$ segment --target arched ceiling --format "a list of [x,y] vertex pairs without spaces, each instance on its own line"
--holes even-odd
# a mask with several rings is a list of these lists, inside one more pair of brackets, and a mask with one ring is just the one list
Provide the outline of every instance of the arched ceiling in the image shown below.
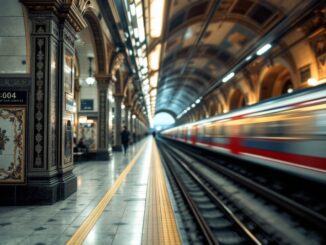
[[[126,48],[133,60],[140,59],[136,51],[146,46],[148,61],[151,52],[160,44],[161,46],[159,74],[157,86],[156,105],[155,112],[165,111],[175,115],[180,115],[194,104],[197,99],[216,88],[226,74],[236,67],[265,43],[274,41],[281,37],[292,25],[294,19],[300,19],[308,9],[317,4],[319,0],[294,0],[290,1],[276,0],[267,0],[263,1],[255,0],[165,0],[165,5],[163,9],[163,24],[161,36],[154,38],[150,35],[150,11],[151,3],[155,0],[128,0],[123,7],[120,0],[114,0],[116,8],[120,15],[119,22],[115,24],[120,28],[120,33],[126,40]],[[132,12],[132,6],[136,8],[141,4],[144,18],[146,40],[142,43],[135,33],[140,28],[133,28],[139,24],[132,16],[137,17]],[[132,67],[133,72],[139,74],[144,67],[144,64],[139,67]],[[149,78],[150,74],[145,77],[141,74],[137,79],[141,82]],[[148,73],[152,74],[155,70],[148,69]],[[106,0],[97,0],[104,3]],[[132,42],[132,47],[127,45]],[[120,17],[123,11],[124,16]]]
[[294,4],[300,1],[292,1],[288,3],[273,0],[265,1],[239,0],[215,1],[195,0],[191,1],[185,0],[174,0],[167,3],[164,32],[160,40],[155,42],[163,42],[161,58],[161,63],[156,106],[156,111],[163,110],[170,110],[178,115],[193,104],[206,90],[230,69],[231,64],[252,47],[257,39],[262,36],[264,32],[268,31],[269,27],[288,12]]

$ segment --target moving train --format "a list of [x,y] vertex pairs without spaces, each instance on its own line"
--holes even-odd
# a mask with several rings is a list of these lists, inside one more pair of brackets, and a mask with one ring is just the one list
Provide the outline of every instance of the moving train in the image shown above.
[[307,89],[268,100],[224,114],[192,123],[186,124],[165,130],[160,134],[164,137],[221,153],[230,155],[253,162],[279,169],[288,171],[305,177],[326,183],[326,85],[322,85],[317,87]]

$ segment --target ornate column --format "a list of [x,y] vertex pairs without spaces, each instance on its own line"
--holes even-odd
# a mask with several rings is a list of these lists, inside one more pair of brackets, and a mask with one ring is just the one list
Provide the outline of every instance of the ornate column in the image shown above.
[[130,135],[130,139],[131,143],[135,143],[133,137],[134,131],[133,126],[134,128],[133,124],[134,126],[133,120],[134,122],[133,114],[131,110],[130,113],[130,118],[129,125]]
[[139,120],[137,117],[135,120],[135,127],[136,141],[139,141]]
[[109,143],[109,110],[108,89],[111,77],[108,75],[98,75],[95,77],[97,81],[99,108],[98,132],[98,149],[96,153],[96,159],[103,160],[109,160],[112,153],[111,147]]
[[120,135],[122,130],[121,129],[122,120],[121,117],[121,108],[123,97],[123,95],[121,94],[114,94],[115,104],[115,126],[114,130],[115,138],[115,145],[112,147],[113,151],[122,151],[121,139],[121,135]]
[[76,176],[72,173],[73,165],[73,134],[72,127],[73,113],[72,109],[74,88],[73,89],[74,69],[74,44],[76,32],[87,26],[81,14],[85,6],[76,6],[73,0],[67,3],[58,0],[46,1],[22,0],[22,2],[28,9],[32,27],[31,42],[32,91],[31,96],[32,103],[30,107],[31,115],[29,123],[30,127],[30,138],[31,152],[27,172],[27,185],[17,192],[16,202],[25,204],[32,203],[52,203],[64,199],[77,190]]
[[130,108],[132,108],[128,105],[125,105],[125,127],[126,125],[129,131],[130,131],[129,124],[130,126]]

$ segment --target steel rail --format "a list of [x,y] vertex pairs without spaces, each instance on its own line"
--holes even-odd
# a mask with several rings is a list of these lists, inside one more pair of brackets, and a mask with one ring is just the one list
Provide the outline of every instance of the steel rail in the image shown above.
[[173,178],[177,184],[183,196],[190,208],[193,214],[195,219],[201,230],[207,243],[204,244],[219,244],[217,240],[215,238],[210,228],[205,221],[205,220],[198,209],[196,205],[191,198],[188,193],[183,183],[181,182],[176,174],[175,170],[170,161],[174,161],[168,153],[160,148],[160,151],[163,156],[163,160],[169,169],[171,174]]
[[[251,243],[259,245],[263,244],[246,226],[227,206],[213,191],[209,189],[205,183],[199,178],[197,173],[194,173],[194,172],[188,165],[184,163],[184,159],[183,161],[179,160],[182,158],[181,157],[178,153],[178,157],[173,157],[175,162],[176,160],[183,168],[200,186],[217,205],[222,208],[222,209],[227,216],[232,220],[233,220],[237,227],[247,238]],[[161,142],[161,144],[164,144],[164,151],[168,151],[165,149],[169,149],[170,153],[168,155],[170,159],[172,155],[176,156],[175,155],[176,151],[172,149],[171,146]],[[174,154],[171,154],[172,151]]]
[[240,183],[244,186],[267,199],[269,201],[280,206],[290,213],[293,214],[307,222],[322,232],[326,231],[326,217],[286,197],[264,186],[253,181],[248,178],[237,173],[223,166],[217,164],[214,161],[201,156],[199,156],[195,153],[189,150],[186,151],[185,149],[176,144],[179,149],[197,160],[202,162],[219,172],[230,178],[238,183]]

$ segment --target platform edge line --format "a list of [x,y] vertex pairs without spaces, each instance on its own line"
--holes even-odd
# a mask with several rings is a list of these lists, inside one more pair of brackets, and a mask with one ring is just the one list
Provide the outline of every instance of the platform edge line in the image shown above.
[[67,241],[66,245],[77,245],[82,244],[85,239],[103,212],[105,208],[108,204],[111,201],[112,197],[120,186],[123,181],[131,170],[134,165],[139,158],[142,152],[144,151],[146,145],[144,142],[144,144],[134,158],[129,162],[127,166],[122,172],[113,185],[106,193],[98,204],[91,212],[82,224],[75,232],[71,238]]

